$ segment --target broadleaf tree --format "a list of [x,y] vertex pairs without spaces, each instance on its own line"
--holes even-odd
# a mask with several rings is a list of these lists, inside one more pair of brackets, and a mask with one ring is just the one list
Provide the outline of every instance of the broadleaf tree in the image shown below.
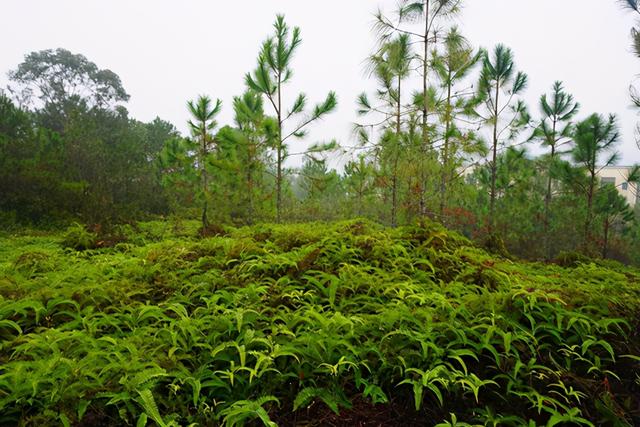
[[75,54],[65,49],[33,51],[25,56],[25,60],[9,73],[9,91],[22,105],[39,110],[45,124],[59,131],[63,130],[66,122],[74,110],[86,111],[94,108],[103,109],[111,109],[119,102],[126,102],[129,98],[118,75],[107,69],[101,69],[94,63],[81,54]]

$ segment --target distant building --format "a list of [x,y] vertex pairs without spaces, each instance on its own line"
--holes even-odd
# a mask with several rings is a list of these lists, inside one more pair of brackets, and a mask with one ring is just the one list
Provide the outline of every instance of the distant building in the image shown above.
[[637,206],[635,205],[639,203],[639,192],[636,184],[627,182],[627,179],[632,169],[630,166],[609,166],[601,169],[598,174],[601,183],[614,185],[618,190],[621,195],[625,198],[631,207]]

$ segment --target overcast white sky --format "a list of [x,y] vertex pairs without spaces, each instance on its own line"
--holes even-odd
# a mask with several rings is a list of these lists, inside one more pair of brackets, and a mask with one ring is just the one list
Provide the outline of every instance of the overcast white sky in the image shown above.
[[[61,47],[83,54],[102,68],[109,68],[119,75],[131,97],[128,107],[133,117],[146,122],[158,116],[173,123],[184,132],[187,118],[185,102],[201,93],[221,98],[226,106],[219,120],[224,124],[232,121],[231,99],[244,91],[243,74],[253,69],[261,41],[269,34],[276,13],[285,13],[288,23],[301,27],[304,41],[294,64],[295,76],[290,91],[304,90],[312,101],[321,100],[329,90],[336,90],[340,103],[338,111],[314,128],[308,137],[308,142],[336,138],[345,145],[354,144],[350,139],[357,94],[370,87],[363,73],[363,61],[372,49],[374,40],[370,31],[373,14],[378,7],[393,8],[396,0],[248,0],[244,1],[202,0],[2,0],[1,11],[0,39],[4,40],[0,57],[0,86],[6,85],[6,72],[16,67],[27,53],[36,50]],[[629,107],[628,86],[640,71],[640,60],[631,55],[629,33],[636,17],[622,10],[615,0],[467,0],[464,13],[456,20],[461,30],[475,45],[490,48],[502,42],[514,50],[517,66],[530,75],[526,99],[537,114],[537,99],[557,80],[563,80],[567,88],[583,106],[580,117],[596,112],[618,114],[623,134],[620,150],[626,164],[640,161],[640,152],[634,143],[633,132],[637,116]]]

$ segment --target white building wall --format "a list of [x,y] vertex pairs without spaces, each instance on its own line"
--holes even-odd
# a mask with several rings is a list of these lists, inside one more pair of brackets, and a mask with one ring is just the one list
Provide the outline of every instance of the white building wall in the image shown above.
[[610,183],[615,185],[619,192],[627,201],[632,208],[638,203],[638,189],[636,185],[627,182],[627,178],[632,168],[624,166],[610,166],[601,169],[598,174],[598,175],[602,182]]

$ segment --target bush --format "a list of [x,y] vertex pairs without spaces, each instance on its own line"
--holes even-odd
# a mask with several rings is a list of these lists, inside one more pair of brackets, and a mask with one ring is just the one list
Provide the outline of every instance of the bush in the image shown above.
[[227,233],[223,227],[217,224],[209,224],[206,228],[202,227],[198,230],[198,235],[201,237],[206,238],[210,237],[223,236],[227,235]]
[[95,248],[98,240],[98,234],[88,231],[86,227],[78,223],[76,223],[69,227],[66,232],[63,239],[62,244],[65,247],[74,249],[78,251],[82,251]]
[[27,277],[32,277],[36,275],[48,272],[53,271],[55,266],[53,261],[50,258],[48,254],[38,251],[34,251],[30,252],[24,252],[18,257],[14,263],[15,270],[23,274]]
[[587,264],[593,261],[591,258],[579,252],[571,251],[564,251],[560,252],[553,262],[558,265],[564,267],[570,268],[574,268],[582,264]]

